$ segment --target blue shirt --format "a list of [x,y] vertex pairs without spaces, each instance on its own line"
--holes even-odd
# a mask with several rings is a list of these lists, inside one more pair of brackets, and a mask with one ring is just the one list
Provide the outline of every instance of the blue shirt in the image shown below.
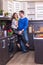
[[24,18],[20,18],[18,22],[18,30],[21,31],[22,29],[27,30],[28,25],[28,21],[29,22],[27,18],[26,17]]

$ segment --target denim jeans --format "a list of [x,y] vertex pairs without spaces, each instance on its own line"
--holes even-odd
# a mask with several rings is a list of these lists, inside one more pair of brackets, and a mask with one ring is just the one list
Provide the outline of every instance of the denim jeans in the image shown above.
[[18,40],[22,51],[25,52],[27,50],[25,44],[29,42],[27,30],[23,32],[22,35],[18,35]]
[[28,35],[27,30],[25,30],[22,35],[22,38],[24,38],[25,43],[29,43],[29,39]]

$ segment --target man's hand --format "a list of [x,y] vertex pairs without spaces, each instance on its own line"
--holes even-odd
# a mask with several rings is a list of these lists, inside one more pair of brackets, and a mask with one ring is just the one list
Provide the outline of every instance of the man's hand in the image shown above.
[[17,33],[19,34],[20,35],[23,33],[24,29],[23,29]]
[[21,35],[22,33],[22,31],[19,31],[18,34]]

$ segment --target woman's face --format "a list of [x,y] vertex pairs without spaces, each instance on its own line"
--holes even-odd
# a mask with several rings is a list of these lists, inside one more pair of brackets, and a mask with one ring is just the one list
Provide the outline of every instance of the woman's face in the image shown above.
[[19,17],[18,16],[16,13],[14,16],[15,19]]

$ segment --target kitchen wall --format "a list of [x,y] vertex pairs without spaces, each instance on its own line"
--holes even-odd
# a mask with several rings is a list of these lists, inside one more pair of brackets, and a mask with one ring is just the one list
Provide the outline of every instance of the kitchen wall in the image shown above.
[[1,10],[3,5],[2,2],[3,4],[2,0],[0,0],[0,8]]
[[32,1],[33,2],[28,1],[27,3],[27,1],[23,2],[22,0],[22,2],[18,1],[14,1],[14,12],[19,12],[21,9],[25,11],[25,16],[30,20],[43,20],[43,2],[41,1],[42,2],[38,2]]
[[33,20],[35,19],[35,2],[29,2],[25,1],[27,2],[22,2],[14,1],[14,12],[17,12],[18,13],[21,9],[25,11],[25,15],[28,19]]
[[[0,0],[0,7],[5,11],[2,13],[8,12],[10,17],[14,12],[20,13],[19,12],[21,9],[25,11],[25,16],[30,20],[36,20],[39,19],[37,20],[41,19],[42,21],[43,17],[42,19],[43,15],[42,17],[43,11],[43,1],[42,3],[43,0],[39,1],[41,0]],[[39,14],[40,16],[41,17],[38,16]],[[40,11],[39,9],[40,7]],[[23,2],[20,2],[21,1]],[[25,1],[25,2],[24,3],[24,1]]]

